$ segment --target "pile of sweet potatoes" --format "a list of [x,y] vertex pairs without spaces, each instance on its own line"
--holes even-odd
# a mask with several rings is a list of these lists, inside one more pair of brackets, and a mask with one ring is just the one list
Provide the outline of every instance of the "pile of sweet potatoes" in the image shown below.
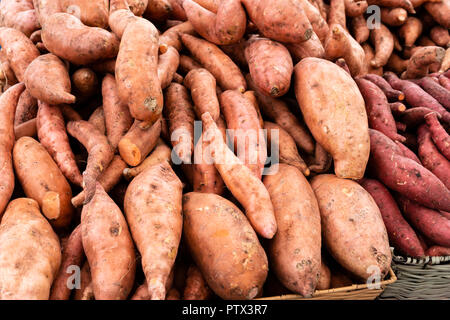
[[[389,274],[392,246],[406,256],[450,255],[450,70],[449,41],[450,1],[370,0],[64,0],[0,0],[0,299],[107,300],[164,300],[252,299],[290,293],[311,297],[316,291],[382,280]],[[381,24],[366,11],[370,4],[380,9]]]

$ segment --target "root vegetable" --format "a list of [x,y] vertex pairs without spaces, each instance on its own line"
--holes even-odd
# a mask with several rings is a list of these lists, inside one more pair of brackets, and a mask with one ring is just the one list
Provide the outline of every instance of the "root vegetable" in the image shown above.
[[450,161],[450,136],[442,126],[439,121],[438,116],[434,113],[430,113],[426,115],[425,114],[424,118],[429,129],[431,134],[431,137],[436,146],[445,157]]

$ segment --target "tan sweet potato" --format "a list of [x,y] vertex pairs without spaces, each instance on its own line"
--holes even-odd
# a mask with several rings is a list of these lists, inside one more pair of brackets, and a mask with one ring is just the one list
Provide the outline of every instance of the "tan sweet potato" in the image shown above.
[[424,4],[424,7],[429,14],[433,17],[433,20],[440,24],[442,26],[448,29],[450,28],[450,1],[448,0],[441,0],[443,1],[435,2],[429,2]]
[[191,35],[195,35],[196,33],[192,25],[189,21],[187,21],[180,24],[170,28],[161,35],[159,39],[160,47],[160,51],[162,51],[161,49],[167,50],[168,47],[172,46],[179,51],[180,51],[182,47],[182,43],[180,37],[181,33],[186,33]]
[[316,288],[318,290],[326,290],[330,289],[331,285],[331,272],[328,266],[327,266],[322,257],[320,268],[319,277]]
[[231,202],[217,195],[193,192],[183,195],[184,236],[195,262],[209,286],[217,295],[224,299],[252,299],[258,295],[267,276],[268,264],[266,255],[254,231],[241,211]]
[[82,177],[76,163],[75,158],[70,145],[65,126],[64,118],[58,106],[52,105],[39,101],[39,109],[36,124],[37,132],[40,142],[52,157],[66,178],[75,185],[81,186],[82,182]]
[[3,213],[13,193],[15,183],[12,159],[12,152],[15,141],[14,124],[14,116],[18,101],[21,94],[26,87],[21,83],[11,87],[0,96],[0,142],[1,140],[0,149],[0,175],[3,179],[0,179],[0,218]]
[[49,219],[51,224],[56,228],[62,228],[66,227],[70,224],[74,210],[70,202],[72,194],[70,186],[58,167],[46,150],[42,145],[32,138],[28,137],[22,137],[15,143],[13,151],[13,157],[15,172],[18,179],[27,197],[31,198],[37,201],[42,209],[42,213]]
[[449,247],[437,246],[432,246],[426,250],[426,255],[429,256],[450,256],[450,249]]
[[91,124],[99,131],[104,135],[106,135],[106,131],[105,116],[103,106],[98,106],[92,113],[89,117],[88,122]]
[[311,57],[324,58],[325,54],[325,50],[320,40],[314,32],[311,36],[311,38],[306,41],[300,43],[290,44],[285,44],[291,55],[294,60],[294,63],[296,63],[302,59],[307,57]]
[[391,262],[391,255],[386,227],[383,222],[379,208],[369,193],[357,183],[349,180],[337,178],[333,175],[320,175],[313,178],[311,185],[315,193],[320,209],[323,239],[330,253],[338,263],[346,269],[360,278],[366,280],[373,274],[375,266],[380,279],[384,279],[389,270]]
[[158,64],[158,77],[160,81],[162,90],[168,87],[172,81],[178,68],[179,64],[180,56],[177,50],[173,47],[169,47],[166,52],[166,53],[159,55]]
[[41,27],[43,26],[45,22],[52,14],[62,12],[61,6],[60,5],[60,1],[37,0],[36,0],[33,0],[34,7],[36,11],[37,17]]
[[60,241],[50,225],[40,212],[38,203],[32,199],[20,198],[12,201],[7,208],[0,225],[0,269],[3,275],[0,279],[0,300],[48,300],[52,283],[59,269],[61,261]]
[[106,28],[108,24],[108,20],[109,0],[59,0],[62,12],[66,12],[72,14],[81,20],[85,25],[93,27]]
[[20,96],[15,113],[15,117],[14,124],[16,126],[20,124],[28,121],[36,117],[38,109],[38,104],[36,99],[32,97],[28,90],[25,89]]
[[6,53],[6,57],[9,63],[10,68],[14,71],[15,76],[19,82],[23,82],[26,69],[31,62],[41,54],[29,38],[18,30],[10,28],[0,27],[0,45],[2,49],[1,51]]
[[116,81],[113,75],[108,74],[103,78],[102,85],[103,109],[107,136],[110,143],[113,148],[116,149],[121,139],[128,131],[133,123],[133,119],[130,113],[128,106],[121,101],[118,93]]
[[408,12],[405,9],[401,8],[396,8],[382,7],[381,10],[381,22],[386,25],[391,26],[401,26],[406,20],[408,16]]
[[[149,19],[150,21],[154,21],[158,23],[162,23],[166,21],[173,14],[174,8],[170,0],[148,0],[148,4],[146,7],[144,14],[145,18]],[[180,2],[180,7],[182,4]]]
[[354,17],[359,16],[365,13],[368,6],[368,3],[364,0],[345,0],[345,11],[346,15],[350,17]]
[[11,86],[17,83],[18,83],[18,81],[11,67],[11,65],[6,55],[6,50],[0,50],[0,92],[4,92],[5,91]]
[[322,16],[318,8],[317,8],[309,1],[301,1],[300,3],[308,19],[311,24],[313,31],[322,42],[324,41],[328,33],[329,29],[327,22]]
[[39,28],[39,24],[32,0],[5,0],[0,3],[0,25],[18,30],[25,34],[26,36],[30,36],[33,32]]
[[346,27],[346,21],[345,4],[345,0],[330,0],[330,4],[328,16],[328,21],[327,21],[330,26],[334,24],[338,24],[339,25],[345,29]]
[[392,7],[396,8],[399,7],[404,9],[408,11],[408,13],[415,13],[414,7],[413,6],[410,0],[367,0],[368,5],[377,5],[381,7]]
[[93,289],[96,300],[125,300],[130,292],[134,282],[136,264],[134,246],[125,218],[119,208],[103,189],[97,181],[95,194],[91,201],[83,207],[81,219],[81,229],[83,246],[89,263],[91,272]]
[[[439,69],[439,72],[448,72],[448,71],[450,68],[450,48],[447,48],[444,58],[442,60],[441,65]],[[448,75],[447,78],[450,78]]]
[[276,235],[271,241],[269,247],[269,254],[273,270],[283,285],[293,292],[299,293],[303,296],[311,296],[314,292],[318,282],[321,260],[321,232],[319,207],[314,192],[305,177],[294,167],[288,165],[280,164],[272,167],[264,178],[264,183],[270,195],[274,207],[278,228]]
[[189,56],[184,55],[180,55],[180,59],[179,70],[184,74],[186,74],[195,69],[198,69],[203,68],[200,64]]
[[191,53],[194,58],[216,78],[217,83],[221,86],[223,90],[232,90],[236,89],[242,92],[246,91],[246,85],[245,80],[240,70],[233,61],[216,46],[208,41],[197,38],[185,33],[180,35],[183,44],[184,44]]
[[35,118],[14,127],[15,139],[17,140],[22,137],[24,136],[35,137],[37,134],[36,122],[36,118]]
[[112,31],[118,38],[122,38],[125,29],[130,22],[137,20],[138,17],[130,10],[128,3],[124,0],[110,0],[109,11],[108,24]]
[[399,29],[398,33],[399,37],[403,40],[406,47],[410,47],[414,44],[421,34],[422,33],[423,27],[421,20],[415,17],[409,16]]
[[388,28],[381,23],[379,28],[375,28],[371,30],[370,39],[374,46],[375,50],[375,54],[374,58],[370,62],[371,66],[376,68],[383,67],[387,62],[394,49],[394,40],[392,34]]
[[443,48],[436,46],[430,46],[426,47],[422,47],[415,51],[409,60],[405,73],[401,74],[403,79],[410,79],[419,78],[425,76],[429,73],[430,66],[435,63],[440,65],[445,55],[445,51]]
[[404,71],[406,70],[407,66],[409,60],[405,59],[403,59],[394,52],[393,52],[390,57],[386,65],[385,66],[386,69],[394,72],[398,74],[400,74]]
[[278,97],[284,95],[289,90],[293,68],[293,62],[288,50],[281,44],[266,38],[252,37],[247,41],[247,45],[245,49],[245,55],[248,63],[251,76],[255,84],[262,93],[274,97]]
[[195,264],[191,264],[187,272],[186,277],[186,284],[183,293],[183,300],[208,300],[212,297],[213,293],[206,282],[201,272]]
[[165,286],[176,258],[182,231],[182,184],[167,162],[162,162],[148,168],[136,177],[130,184],[125,195],[124,206],[127,219],[133,238],[142,257],[143,270],[147,280],[150,299],[155,300],[163,300],[167,294]]
[[80,68],[73,73],[71,77],[74,93],[78,100],[86,100],[91,97],[95,94],[98,88],[98,80],[97,76],[95,72],[89,68]]
[[369,142],[368,123],[364,100],[355,83],[343,69],[328,61],[316,58],[304,58],[295,68],[295,89],[298,102],[306,123],[317,142],[333,156],[337,177],[344,178],[359,179],[363,176],[368,159],[370,146]]

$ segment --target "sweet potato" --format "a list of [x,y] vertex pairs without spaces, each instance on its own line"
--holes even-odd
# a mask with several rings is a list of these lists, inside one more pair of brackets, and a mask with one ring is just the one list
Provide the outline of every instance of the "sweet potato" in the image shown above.
[[410,47],[414,44],[421,34],[423,29],[423,26],[421,20],[415,17],[411,16],[410,15],[399,29],[398,33],[399,37],[403,40],[404,44],[406,47]]
[[180,35],[186,33],[191,35],[195,35],[196,33],[192,24],[188,21],[187,21],[166,30],[159,38],[160,47],[160,51],[164,47],[166,48],[172,46],[179,51],[181,50],[182,46]]
[[325,263],[322,257],[319,274],[319,280],[318,278],[316,289],[319,290],[326,290],[330,289],[331,283],[331,272],[329,268]]
[[261,128],[264,127],[264,120],[262,117],[258,102],[254,91],[249,90],[249,91],[244,92],[245,99],[246,98],[251,102],[255,109],[257,113],[258,118]]
[[0,227],[0,269],[3,275],[0,279],[1,290],[0,295],[0,300],[45,300],[49,298],[51,285],[58,271],[61,261],[61,256],[59,240],[50,225],[40,212],[38,203],[32,199],[21,198],[11,201],[3,217]]
[[363,48],[365,54],[364,65],[364,72],[362,72],[363,76],[365,74],[375,74],[381,76],[383,73],[383,67],[380,67],[376,68],[371,65],[371,61],[373,60],[375,56],[375,52],[371,45],[367,42],[362,44],[362,48]]
[[414,7],[413,6],[410,0],[367,0],[368,5],[376,5],[384,7],[389,7],[398,8],[396,7],[402,8],[408,11],[408,13],[415,13]]
[[224,299],[252,299],[258,295],[267,276],[268,264],[266,255],[254,231],[241,211],[231,202],[215,194],[210,194],[191,192],[183,196],[184,237],[194,260],[209,286],[217,295]]
[[375,84],[368,80],[361,78],[356,78],[355,80],[364,99],[370,127],[384,133],[387,136],[393,140],[397,140],[402,142],[406,139],[397,133],[397,130],[393,116],[386,97],[382,90]]
[[393,89],[389,83],[382,77],[374,74],[367,74],[362,77],[372,82],[378,86],[383,92],[386,96],[389,101],[403,101],[405,97],[405,96],[401,91]]
[[436,246],[432,246],[426,250],[426,255],[429,256],[450,256],[450,247]]
[[409,128],[414,128],[424,122],[425,115],[430,114],[428,113],[433,113],[437,114],[440,119],[442,117],[437,113],[431,109],[424,107],[416,107],[414,108],[408,109],[404,112],[402,113],[401,117],[401,121]]
[[289,51],[295,63],[296,63],[302,59],[307,57],[311,57],[324,58],[325,54],[325,50],[320,40],[314,32],[311,36],[311,38],[306,41],[300,43],[290,44],[284,44]]
[[[432,208],[447,211],[450,209],[450,192],[442,182],[431,172],[413,160],[405,157],[401,153],[394,150],[399,150],[395,143],[383,134],[375,130],[369,129],[370,133],[371,156],[369,163],[379,181],[389,188],[405,196],[414,201]],[[387,176],[385,172],[391,173]]]
[[364,72],[364,62],[365,54],[363,49],[355,39],[339,24],[332,24],[330,27],[330,31],[325,41],[324,45],[326,58],[332,60],[339,58],[344,58],[351,72],[352,76],[356,76]]
[[344,70],[331,62],[316,58],[304,58],[295,68],[295,93],[306,123],[315,139],[321,146],[333,156],[337,176],[343,178],[359,179],[363,176],[369,156],[369,148],[368,122],[363,98],[356,84]]
[[312,296],[317,285],[319,276],[321,259],[321,232],[319,207],[314,192],[305,177],[294,167],[288,165],[280,164],[272,167],[264,178],[264,183],[270,195],[274,207],[278,230],[269,246],[269,254],[274,272],[285,287],[294,292],[299,293],[303,296]]
[[151,125],[149,123],[135,120],[129,131],[123,136],[118,145],[118,149],[121,156],[126,163],[131,166],[136,166],[140,164],[153,149],[157,142],[161,132],[161,121],[157,121],[155,124]]
[[111,0],[110,3],[109,12],[108,23],[112,31],[117,37],[121,39],[126,28],[131,21],[137,20],[137,16],[133,14],[129,7],[127,2],[124,0]]
[[183,81],[184,85],[189,89],[194,103],[194,110],[197,117],[201,118],[202,113],[209,112],[215,122],[218,120],[220,115],[220,107],[216,92],[216,80],[212,74],[207,70],[203,68],[200,68],[189,71]]
[[63,116],[58,106],[52,105],[39,101],[39,109],[36,124],[38,137],[42,145],[52,157],[66,178],[75,185],[81,186],[83,179],[76,163],[75,158],[70,145],[66,130]]
[[25,193],[28,197],[37,201],[42,209],[42,213],[49,219],[53,227],[58,228],[62,228],[66,227],[70,224],[74,210],[70,202],[72,194],[70,186],[58,167],[51,157],[42,145],[32,138],[28,137],[22,137],[15,143],[13,151],[13,157],[15,172],[18,179]]
[[71,83],[69,75],[65,65],[58,57],[52,54],[46,54],[38,57],[30,63],[24,74],[24,81],[27,89],[33,97],[43,102],[50,104],[74,103],[76,99],[74,95],[71,94]]
[[431,40],[435,42],[438,46],[446,47],[449,45],[450,41],[450,37],[448,29],[445,28],[441,26],[434,26],[430,31],[430,36]]
[[[122,37],[116,63],[116,69],[115,73],[117,84],[118,93],[122,100],[128,104],[132,116],[138,120],[156,122],[161,115],[163,104],[163,96],[159,79],[157,74],[158,38],[158,31],[150,21],[141,18],[128,24]],[[128,62],[133,60],[133,64]],[[145,47],[145,50],[139,49]]]
[[[126,163],[122,159],[119,155],[115,155],[113,159],[106,169],[102,173],[99,177],[98,181],[104,190],[107,192],[111,191],[118,183],[122,177],[122,173],[127,167]],[[86,192],[83,190],[76,196],[71,199],[71,201],[74,207],[78,207],[82,206],[86,196]]]
[[327,21],[330,26],[334,24],[337,24],[344,28],[346,28],[346,23],[345,4],[345,0],[330,0],[330,4],[328,16],[328,21]]
[[182,85],[173,82],[166,90],[165,95],[165,116],[169,121],[169,130],[173,147],[173,151],[178,157],[181,162],[188,164],[192,162],[192,157],[194,146],[194,124],[195,116],[194,112],[187,89]]
[[5,0],[0,3],[0,25],[6,27],[13,28],[20,31],[27,36],[30,36],[33,32],[39,28],[39,24],[32,0]]
[[85,256],[82,242],[81,227],[80,223],[72,232],[65,243],[62,246],[62,252],[61,265],[52,285],[50,296],[50,300],[69,300],[72,288],[68,285],[73,283],[69,282],[74,272],[73,266],[81,268],[85,259]]
[[395,141],[396,145],[402,150],[403,156],[404,156],[411,159],[420,164],[422,164],[420,160],[415,153],[411,150],[405,145],[404,144],[397,141]]
[[14,124],[16,126],[27,121],[32,119],[36,117],[38,109],[38,104],[36,99],[32,97],[29,91],[25,89],[20,96],[18,101],[17,106],[15,113],[15,117]]
[[133,120],[127,105],[122,102],[119,96],[116,81],[113,75],[108,74],[103,78],[102,85],[103,109],[107,136],[110,143],[113,148],[116,149],[121,139],[128,131],[133,123]]
[[424,116],[424,118],[430,131],[431,137],[436,146],[443,155],[450,161],[450,136],[442,126],[439,121],[438,116],[434,113],[430,113]]
[[11,86],[17,83],[18,83],[18,81],[13,71],[6,55],[6,50],[0,50],[0,92],[4,92],[5,91]]
[[109,5],[109,1],[105,0],[59,0],[62,12],[66,12],[72,14],[81,20],[82,23],[88,26],[93,27],[106,28],[108,25]]
[[323,239],[330,253],[338,263],[353,274],[366,281],[371,275],[373,266],[377,266],[382,280],[388,272],[391,264],[391,254],[386,229],[379,208],[369,193],[356,182],[338,178],[333,175],[320,175],[312,178],[311,185],[317,198],[320,210]]
[[34,7],[37,15],[37,17],[41,27],[43,26],[45,22],[49,17],[55,13],[63,12],[62,11],[60,1],[37,0],[36,0],[33,0]]
[[445,77],[444,75],[440,75],[439,77],[439,81],[440,85],[449,91],[450,91],[450,78]]
[[201,272],[195,264],[191,264],[187,272],[186,277],[186,284],[183,293],[183,300],[208,300],[212,297],[213,293],[206,282]]
[[126,0],[129,7],[133,14],[137,16],[142,16],[146,10],[149,2],[152,0]]
[[194,1],[190,0],[185,0],[183,3],[183,7],[189,20],[197,33],[207,40],[218,45],[226,45],[238,42],[244,35],[246,28],[246,14],[240,0],[222,0],[219,4],[216,13],[210,11]]
[[17,140],[22,137],[24,136],[35,137],[37,134],[36,122],[36,118],[35,118],[14,127],[15,139]]
[[223,90],[232,90],[236,89],[242,92],[246,91],[246,85],[245,80],[240,70],[232,60],[226,55],[215,45],[206,41],[192,36],[185,33],[180,35],[181,39],[183,43],[191,53],[194,58],[216,78],[216,80]]
[[395,52],[393,52],[390,57],[386,65],[385,66],[386,69],[394,72],[398,74],[400,74],[404,71],[406,70],[407,66],[409,60],[400,58]]
[[[167,162],[161,162],[146,169],[131,182],[125,195],[124,206],[127,219],[133,238],[142,257],[142,267],[147,280],[150,299],[155,300],[165,299],[166,293],[165,285],[175,261],[182,232],[182,184]],[[149,229],[154,231],[149,233]]]
[[115,74],[115,69],[116,59],[114,58],[112,59],[107,59],[90,65],[89,67],[94,71],[100,73],[108,73]]
[[96,92],[98,88],[98,80],[97,76],[95,72],[89,68],[81,68],[72,73],[71,79],[75,96],[80,100],[85,100],[93,96]]
[[370,31],[371,30],[367,27],[367,23],[365,18],[362,14],[351,19],[350,24],[350,29],[353,36],[358,43],[363,43],[369,39]]
[[95,109],[89,117],[88,122],[93,125],[96,129],[104,135],[106,135],[106,131],[105,116],[103,106],[100,106]]
[[424,7],[428,13],[432,16],[433,20],[445,28],[448,29],[450,28],[450,1],[448,0],[443,0],[439,2],[429,2],[424,4]]
[[403,255],[414,257],[423,257],[425,253],[415,232],[405,219],[403,217],[394,199],[387,189],[381,183],[376,180],[368,179],[364,179],[358,183],[369,193],[375,201],[379,209],[388,234],[390,243]]
[[247,41],[247,45],[245,49],[245,55],[248,63],[251,76],[255,84],[260,91],[265,94],[276,98],[286,94],[290,86],[293,69],[293,62],[288,50],[281,44],[266,38],[252,37]]
[[243,94],[236,90],[227,90],[220,95],[220,99],[221,111],[225,118],[233,146],[238,158],[245,164],[258,179],[261,179],[262,174],[267,157],[267,147],[262,132],[262,128],[259,122],[258,115],[252,102],[246,98]]
[[378,68],[384,66],[387,62],[394,49],[394,40],[392,34],[388,28],[382,24],[380,24],[380,27],[372,29],[370,35],[370,39],[375,48],[375,56],[370,63],[372,67]]
[[443,216],[437,211],[423,206],[403,196],[399,196],[397,199],[405,217],[411,224],[414,227],[426,237],[438,245],[446,247],[450,247],[450,220]]
[[83,245],[90,267],[92,279],[92,286],[96,300],[125,300],[130,292],[134,283],[135,271],[135,254],[133,242],[125,219],[119,208],[103,189],[97,181],[95,195],[89,203],[83,207],[81,219],[82,239]]
[[80,287],[79,289],[75,289],[74,300],[94,300],[94,295],[92,285],[92,281],[91,277],[89,264],[86,260],[81,270],[80,279]]
[[0,46],[5,53],[11,69],[12,69],[18,81],[23,82],[26,69],[31,62],[40,55],[39,51],[34,45],[31,40],[18,30],[10,28],[0,27]]
[[446,52],[445,50],[445,55],[443,59],[442,60],[441,65],[439,69],[439,72],[444,72],[442,73],[447,74],[446,78],[450,78],[450,75],[448,70],[450,69],[450,48],[447,48]]
[[414,83],[418,84],[429,94],[433,97],[443,106],[448,110],[450,110],[450,91],[444,88],[437,82],[430,77],[423,77],[423,78],[415,80]]
[[59,57],[77,65],[84,65],[92,63],[102,59],[114,58],[117,54],[119,49],[119,40],[116,35],[100,28],[86,26],[77,18],[67,13],[55,13],[48,18],[42,28],[42,39],[43,43],[48,50]]
[[306,176],[309,176],[310,172],[309,168],[305,162],[299,154],[295,144],[295,142],[292,138],[283,128],[276,124],[271,122],[265,121],[264,124],[264,129],[267,130],[267,143],[271,150],[278,150],[279,163],[286,164],[292,166],[296,168]]
[[381,22],[385,24],[385,25],[392,26],[397,27],[395,26],[400,26],[405,23],[406,20],[408,16],[408,12],[405,9],[401,8],[394,8],[385,7],[381,8]]
[[448,189],[450,189],[450,161],[445,158],[439,151],[433,142],[430,131],[425,123],[421,126],[420,126],[417,132],[419,145],[418,154],[424,167],[431,171],[437,177],[445,184]]
[[166,53],[159,55],[158,62],[158,68],[157,70],[159,79],[161,84],[161,88],[164,89],[168,87],[172,81],[177,70],[178,69],[180,56],[177,50],[173,47],[169,47],[166,52]]
[[329,31],[329,28],[326,20],[322,16],[318,8],[317,8],[309,1],[301,1],[300,4],[301,4],[306,15],[311,24],[313,31],[317,36],[322,43],[324,41]]
[[186,74],[195,69],[198,69],[203,68],[199,63],[190,57],[185,55],[180,55],[180,60],[179,69],[182,73]]
[[[173,13],[174,9],[170,0],[148,0],[148,4],[146,8],[143,16],[151,21],[155,21],[158,23],[162,23],[166,21]],[[180,7],[182,4],[180,2]]]
[[389,103],[389,104],[391,111],[395,118],[400,117],[406,109],[406,107],[403,103],[399,102],[391,102],[393,103]]
[[3,213],[13,193],[15,183],[12,159],[12,152],[15,141],[14,124],[14,116],[18,101],[20,96],[26,87],[21,83],[11,87],[0,96],[0,142],[1,140],[0,149],[0,175],[3,179],[0,179],[0,218]]
[[203,136],[205,147],[209,147],[211,157],[224,182],[235,198],[241,203],[252,226],[256,232],[265,238],[272,238],[276,232],[277,228],[272,205],[269,194],[261,181],[254,174],[250,169],[245,166],[243,162],[239,160],[223,141],[223,136],[208,112],[202,115],[202,120],[204,127],[204,134]]
[[318,143],[316,143],[316,145],[314,154],[314,158],[313,162],[307,167],[313,172],[318,173],[322,173],[326,172],[330,169],[332,162],[332,158],[330,154]]
[[169,18],[172,19],[183,21],[186,21],[187,19],[186,14],[182,6],[182,0],[168,0],[168,1],[172,7],[172,10],[170,15]]
[[67,129],[68,133],[80,142],[86,149],[88,153],[87,165],[85,170],[83,173],[83,181],[82,185],[86,193],[84,204],[89,203],[95,194],[95,188],[96,182],[101,173],[108,167],[114,156],[114,152],[107,138],[101,132],[88,122],[83,120],[71,121],[67,123]]
[[262,0],[258,1],[252,0],[242,0],[250,19],[257,27],[263,36],[277,41],[291,43],[296,43],[308,40],[313,32],[312,27],[300,2],[291,0],[282,0],[275,2],[268,0]]
[[440,65],[443,59],[445,54],[445,50],[443,48],[435,46],[429,46],[420,48],[416,51],[413,54],[409,60],[406,71],[402,76],[403,79],[418,78],[425,76],[429,71],[430,66],[435,63]]

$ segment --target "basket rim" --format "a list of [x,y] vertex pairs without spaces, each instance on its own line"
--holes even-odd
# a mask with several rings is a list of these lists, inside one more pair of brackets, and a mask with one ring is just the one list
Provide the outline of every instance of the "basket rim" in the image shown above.
[[[336,293],[340,292],[355,291],[369,289],[367,284],[354,284],[354,285],[338,288],[323,290],[317,290],[313,293],[312,297],[316,297],[324,295]],[[283,300],[294,299],[302,299],[306,297],[296,294],[287,294],[285,295],[259,298],[254,300],[268,300],[279,299]],[[381,288],[373,290],[376,291],[384,290],[384,287],[397,281],[397,277],[391,267],[389,270],[389,279],[381,281],[380,284]]]
[[392,257],[392,262],[408,265],[438,265],[444,263],[444,264],[448,262],[450,263],[450,256],[428,256],[420,258],[416,258],[408,256],[399,255],[394,253],[395,248],[391,247]]

